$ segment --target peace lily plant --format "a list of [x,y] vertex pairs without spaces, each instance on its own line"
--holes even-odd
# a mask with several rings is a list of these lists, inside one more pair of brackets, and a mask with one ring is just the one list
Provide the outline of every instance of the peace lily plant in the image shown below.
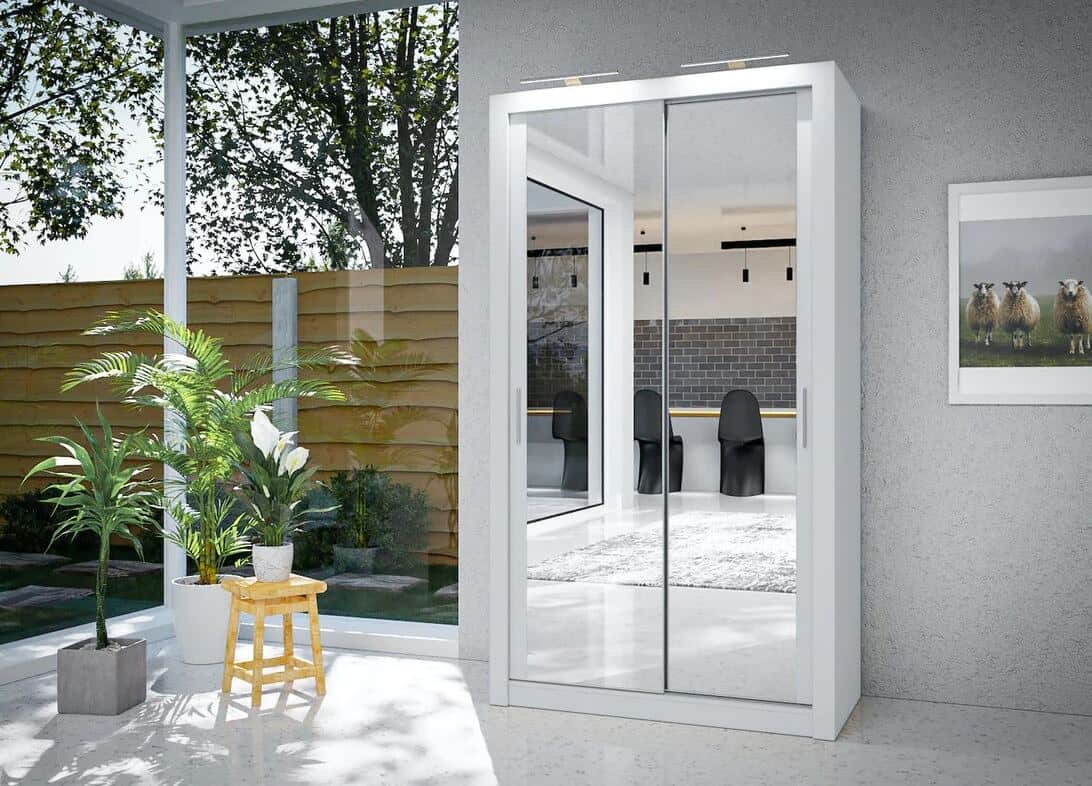
[[352,357],[338,348],[298,351],[291,360],[274,359],[270,353],[257,354],[236,368],[225,357],[220,340],[188,327],[155,310],[112,312],[85,333],[123,344],[131,337],[150,334],[178,350],[148,355],[135,351],[105,352],[97,358],[78,365],[67,375],[63,390],[103,379],[115,386],[123,402],[138,408],[160,408],[169,427],[164,435],[139,435],[136,452],[167,467],[161,504],[173,521],[164,528],[165,539],[179,546],[196,565],[197,574],[173,580],[173,612],[183,660],[189,663],[214,663],[223,660],[230,595],[219,588],[220,572],[228,561],[240,561],[250,549],[232,491],[231,477],[242,457],[234,435],[247,429],[251,413],[280,399],[307,398],[343,402],[345,395],[326,379],[312,378],[267,381],[283,368],[312,369],[353,363]]
[[316,485],[312,479],[316,469],[306,467],[309,456],[308,449],[292,444],[297,432],[281,432],[260,409],[256,409],[251,420],[249,431],[236,433],[236,440],[242,459],[237,465],[237,470],[243,481],[235,490],[236,497],[242,501],[249,530],[257,535],[260,542],[253,545],[253,560],[255,575],[259,581],[286,581],[290,575],[293,553],[290,536],[314,514],[326,512],[331,509],[308,509],[303,503],[309,491]]

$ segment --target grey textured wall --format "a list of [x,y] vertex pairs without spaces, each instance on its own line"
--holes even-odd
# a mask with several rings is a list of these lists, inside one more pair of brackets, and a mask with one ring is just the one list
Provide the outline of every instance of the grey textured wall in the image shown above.
[[[680,63],[723,56],[791,52],[795,61],[837,60],[863,102],[863,670],[867,694],[1085,713],[1092,713],[1092,421],[1088,408],[953,407],[946,404],[946,185],[951,182],[1092,174],[1092,6],[1085,0],[878,1],[874,0],[688,0],[677,2],[463,0],[461,36],[461,208],[460,335],[484,336],[487,326],[487,102],[489,93],[515,90],[520,77],[618,69],[626,79],[676,74]],[[488,439],[485,399],[488,356],[463,342],[460,356],[461,434],[461,644],[468,657],[486,657],[488,540],[484,496],[472,492],[489,481],[491,469],[482,459]]]

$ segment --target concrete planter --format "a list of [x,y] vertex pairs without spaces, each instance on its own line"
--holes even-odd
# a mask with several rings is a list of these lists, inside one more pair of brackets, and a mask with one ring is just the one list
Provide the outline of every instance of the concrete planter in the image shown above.
[[355,573],[367,575],[371,574],[374,570],[376,558],[380,549],[376,547],[366,548],[359,548],[336,545],[333,547],[334,557],[334,565],[336,573]]
[[59,714],[117,715],[143,702],[146,697],[147,674],[146,657],[146,642],[142,639],[111,639],[112,647],[101,650],[94,649],[95,640],[91,638],[58,650],[57,665],[57,704]]
[[[174,628],[182,661],[189,664],[206,664],[221,663],[224,659],[228,627],[231,595],[218,584],[210,585],[197,584],[197,576],[177,578],[172,581],[172,605]],[[236,576],[221,576],[219,581],[238,580]]]
[[256,579],[260,582],[282,582],[287,581],[291,573],[294,551],[292,543],[288,543],[281,546],[273,546],[253,545],[252,550],[252,562]]

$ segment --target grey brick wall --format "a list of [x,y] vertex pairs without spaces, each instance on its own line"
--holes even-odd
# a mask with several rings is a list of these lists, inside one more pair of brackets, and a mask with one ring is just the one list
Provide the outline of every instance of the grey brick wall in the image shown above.
[[[719,407],[723,394],[734,388],[745,388],[754,392],[762,407],[795,408],[796,370],[796,321],[794,317],[701,319],[672,320],[671,407]],[[586,395],[586,360],[587,324],[537,321],[529,324],[527,405],[531,407],[550,407],[555,394],[562,390],[576,390]],[[634,326],[634,388],[660,389],[661,323],[657,320],[638,320]]]
[[[671,320],[671,386],[670,407],[718,407],[724,394],[735,387],[749,389],[756,395],[761,406],[772,408],[795,408],[796,370],[796,317],[770,317],[766,318],[691,319]],[[635,321],[634,387],[660,389],[661,322],[657,320]]]

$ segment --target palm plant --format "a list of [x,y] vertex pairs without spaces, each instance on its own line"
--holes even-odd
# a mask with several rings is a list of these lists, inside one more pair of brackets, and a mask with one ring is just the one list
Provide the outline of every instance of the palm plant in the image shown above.
[[62,390],[98,380],[107,380],[117,388],[123,402],[139,408],[152,407],[162,409],[169,427],[165,436],[141,436],[138,445],[139,453],[176,471],[178,478],[165,482],[163,506],[177,522],[177,528],[164,530],[165,538],[182,548],[197,564],[199,584],[214,584],[225,561],[248,550],[238,517],[231,517],[233,503],[225,486],[241,456],[234,434],[245,429],[249,414],[280,399],[303,397],[342,402],[344,395],[332,383],[318,378],[267,381],[278,370],[322,368],[354,362],[351,356],[336,348],[300,351],[291,359],[274,359],[270,353],[260,353],[234,369],[223,352],[221,340],[193,330],[155,310],[111,313],[85,333],[96,336],[152,334],[178,346],[180,351],[149,355],[131,351],[109,352],[75,367],[66,377]]
[[96,604],[96,649],[104,649],[109,645],[105,617],[105,599],[111,539],[115,535],[131,542],[139,557],[143,559],[141,543],[133,529],[154,526],[153,510],[156,496],[149,483],[138,477],[147,470],[146,466],[125,466],[126,462],[139,455],[138,447],[143,440],[140,433],[116,438],[99,408],[98,419],[103,434],[100,440],[82,421],[76,420],[87,447],[67,437],[59,436],[42,437],[38,440],[59,445],[67,453],[42,460],[28,472],[23,482],[42,471],[59,480],[46,488],[52,495],[45,500],[67,514],[54,531],[49,547],[60,537],[73,538],[83,532],[91,532],[99,538],[99,552],[95,586]]

